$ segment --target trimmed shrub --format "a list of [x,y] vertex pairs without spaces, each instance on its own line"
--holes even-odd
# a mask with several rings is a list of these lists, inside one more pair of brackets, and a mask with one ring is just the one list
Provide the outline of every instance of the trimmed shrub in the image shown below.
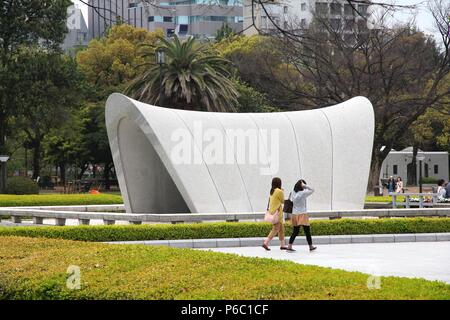
[[113,204],[123,204],[122,198],[120,195],[100,193],[102,194],[51,194],[29,195],[0,195],[0,207],[29,206],[50,206],[73,205],[90,205]]
[[38,184],[34,181],[26,177],[18,176],[14,176],[16,177],[11,177],[7,179],[7,185],[5,191],[6,195],[7,194],[26,195],[31,194],[39,194],[39,188]]
[[421,179],[421,183],[424,184],[437,184],[438,180],[437,178],[433,177],[424,177]]
[[[193,239],[224,238],[265,237],[271,229],[271,225],[264,222],[243,222],[233,223],[221,222],[219,223],[181,224],[172,225],[168,224],[160,224],[96,226],[70,226],[60,227],[54,226],[26,227],[0,227],[0,236],[15,236],[40,237],[99,242],[104,241],[127,241],[150,240]],[[326,220],[311,220],[311,231],[313,236],[324,235],[369,234],[420,233],[450,232],[450,218],[388,218],[384,219],[348,219]],[[292,229],[291,223],[286,223],[286,233],[291,235]]]

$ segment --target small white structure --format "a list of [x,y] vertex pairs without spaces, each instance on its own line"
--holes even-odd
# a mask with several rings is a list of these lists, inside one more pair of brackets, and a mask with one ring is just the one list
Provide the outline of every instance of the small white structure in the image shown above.
[[[382,164],[380,175],[380,179],[385,179],[390,176],[397,177],[401,177],[403,181],[410,185],[419,185],[420,169],[420,163],[422,166],[422,177],[427,178],[443,179],[448,181],[449,177],[449,156],[448,152],[424,151],[420,150],[418,151],[415,170],[416,170],[415,175],[410,171],[415,169],[411,164],[413,156],[413,149],[411,146],[400,151],[392,150],[390,152]],[[411,181],[412,178],[415,181]]]
[[116,93],[108,98],[106,105],[106,125],[111,149],[119,184],[127,213],[216,213],[261,212],[266,210],[272,178],[276,176],[281,177],[286,196],[301,177],[317,191],[310,197],[308,205],[310,210],[363,209],[371,158],[374,130],[374,115],[371,103],[365,97],[357,97],[337,105],[316,110],[270,113],[219,113],[171,109],[148,105]]

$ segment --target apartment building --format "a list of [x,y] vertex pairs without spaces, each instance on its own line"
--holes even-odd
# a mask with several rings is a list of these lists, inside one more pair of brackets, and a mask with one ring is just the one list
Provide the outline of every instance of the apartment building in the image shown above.
[[70,5],[67,10],[67,20],[66,24],[68,31],[65,37],[64,41],[61,46],[62,49],[67,52],[73,48],[77,46],[84,46],[88,44],[90,37],[89,30],[81,10],[80,8],[74,5]]
[[358,11],[359,15],[346,0],[276,0],[271,3],[264,3],[264,6],[252,0],[245,0],[244,5],[244,34],[249,35],[258,33],[258,30],[264,33],[270,33],[275,31],[279,28],[286,30],[296,30],[308,27],[312,21],[315,13],[328,17],[332,26],[336,28],[340,27],[344,23],[346,23],[364,20],[363,16],[369,16],[369,5],[365,4],[353,4]]
[[168,36],[175,34],[182,36],[192,35],[199,38],[213,38],[216,32],[225,22],[236,32],[241,31],[243,26],[243,11],[242,0],[149,0],[145,1],[133,0],[90,0],[89,15],[89,26],[91,38],[101,37],[107,28],[119,21],[138,27],[153,31],[159,28]]

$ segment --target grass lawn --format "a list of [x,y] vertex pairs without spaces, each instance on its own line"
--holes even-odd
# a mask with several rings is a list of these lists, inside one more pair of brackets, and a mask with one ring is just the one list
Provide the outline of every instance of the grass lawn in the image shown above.
[[[0,206],[37,206],[60,205],[84,205],[107,204],[121,204],[123,201],[120,192],[106,192],[98,195],[86,194],[52,194],[30,195],[8,195],[0,194]],[[365,202],[391,202],[391,196],[382,196],[378,197],[374,196],[366,196]],[[398,202],[404,201],[404,197],[400,196],[396,198]]]
[[[366,196],[365,200],[366,204],[368,202],[392,202],[392,197],[390,196]],[[396,200],[398,202],[402,202],[404,201],[404,197],[402,196],[398,196]]]
[[[393,277],[381,277],[381,290],[367,289],[368,275],[357,272],[350,272],[269,259],[240,257],[235,255],[184,249],[138,245],[116,245],[37,238],[7,237],[0,237],[0,299],[259,299],[450,299],[450,285],[441,282]],[[66,288],[67,268],[72,265],[79,266],[81,273],[81,290],[70,290]]]
[[[270,223],[260,222],[220,222],[216,223],[170,224],[119,225],[107,226],[103,225],[97,226],[45,226],[33,227],[29,226],[19,227],[0,227],[0,236],[16,236],[39,237],[98,242],[105,241],[151,240],[227,238],[258,237],[263,237],[267,235],[272,227]],[[320,235],[371,234],[450,232],[450,218],[387,218],[383,219],[348,219],[326,220],[311,220],[311,231],[313,236]],[[286,223],[286,234],[290,235],[292,231],[291,223]]]
[[0,194],[0,207],[17,206],[47,206],[70,205],[88,205],[111,204],[119,204],[123,203],[121,195],[102,193],[100,194],[53,194],[31,195],[12,195]]

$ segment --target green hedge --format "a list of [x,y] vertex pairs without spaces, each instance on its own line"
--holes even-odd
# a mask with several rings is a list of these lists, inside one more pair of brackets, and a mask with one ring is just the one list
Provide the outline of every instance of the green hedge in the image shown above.
[[[29,227],[0,227],[0,236],[10,235],[15,236],[38,237],[54,238],[85,241],[116,241],[149,240],[190,239],[255,237],[262,237],[267,235],[271,228],[270,224],[262,222],[249,222],[223,223],[178,224],[174,225],[168,224],[138,225],[92,226],[69,226],[61,227],[51,226]],[[450,232],[450,218],[388,218],[384,219],[349,219],[327,220],[312,220],[311,225],[312,235],[376,234],[405,233],[419,233]],[[291,235],[292,229],[291,224],[286,224],[286,233]]]
[[[24,238],[20,237],[0,237],[0,299],[158,299],[162,300],[183,299],[331,299],[450,299],[450,285],[441,282],[394,277],[381,277],[381,285],[379,290],[371,290],[367,287],[368,275],[358,272],[351,272],[264,258],[249,258],[231,254],[185,249],[136,245],[111,245],[61,240]],[[67,279],[72,278],[68,266],[77,266],[80,271],[80,288],[76,290],[67,288]]]
[[102,194],[53,194],[31,195],[10,195],[0,194],[0,207],[25,206],[47,206],[70,205],[90,205],[113,204],[119,204],[123,203],[122,198],[120,195],[100,193]]
[[7,179],[7,183],[5,191],[6,194],[19,195],[27,195],[38,194],[39,192],[39,187],[37,183],[29,178],[20,176],[14,176],[16,177],[11,177]]

